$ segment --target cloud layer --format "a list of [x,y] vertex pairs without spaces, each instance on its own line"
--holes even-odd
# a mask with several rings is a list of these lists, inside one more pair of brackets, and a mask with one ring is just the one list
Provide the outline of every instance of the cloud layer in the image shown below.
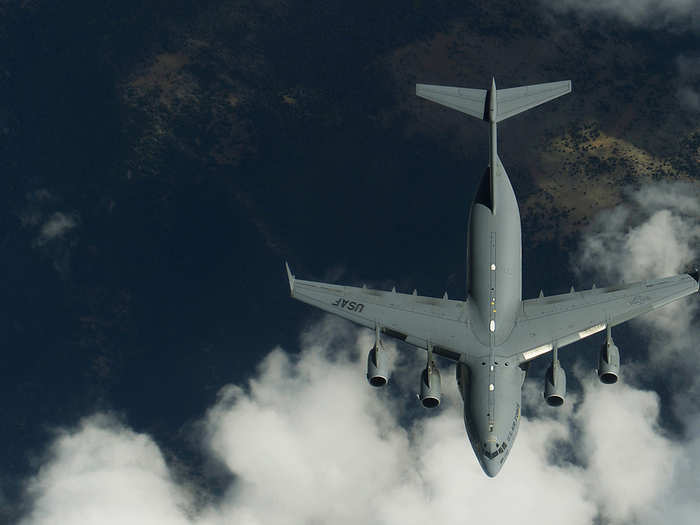
[[41,225],[38,238],[35,242],[39,245],[43,245],[50,241],[64,237],[66,233],[76,227],[77,222],[73,216],[67,215],[61,212],[55,212]]
[[[626,191],[627,201],[614,209],[600,213],[581,243],[572,263],[582,273],[603,278],[609,283],[620,281],[630,282],[656,276],[663,276],[681,273],[700,263],[700,183],[665,182]],[[696,345],[700,338],[700,329],[697,322],[699,306],[697,295],[673,303],[632,322],[632,326],[640,330],[645,335],[649,345],[648,359],[629,366],[628,375],[637,375],[647,383],[651,381],[660,382],[671,395],[663,409],[671,412],[683,426],[673,429],[682,439],[668,453],[668,464],[659,466],[667,481],[655,490],[666,490],[665,505],[648,511],[641,523],[657,523],[664,522],[691,523],[700,510],[700,490],[697,473],[700,469],[700,360]],[[651,437],[666,434],[657,428],[649,437],[651,449],[661,450],[666,446]]]
[[[22,523],[194,523],[198,524],[367,523],[424,523],[430,519],[448,524],[474,520],[547,524],[592,524],[598,515],[615,524],[652,516],[672,487],[681,447],[658,431],[659,396],[627,385],[603,386],[589,373],[582,379],[585,386],[581,402],[561,413],[542,407],[540,390],[532,388],[541,407],[523,419],[517,443],[503,471],[493,480],[484,476],[468,444],[453,381],[445,373],[446,406],[405,425],[399,399],[409,393],[378,391],[365,384],[362,352],[366,351],[368,334],[329,320],[312,329],[308,337],[319,337],[330,325],[345,334],[334,346],[319,338],[296,357],[276,348],[264,360],[247,386],[228,386],[204,419],[203,446],[236,477],[224,496],[212,503],[198,502],[186,481],[174,479],[154,441],[105,415],[94,416],[56,438],[40,471],[28,484],[31,511]],[[573,443],[574,457],[563,453]]]
[[190,523],[186,514],[190,504],[187,491],[173,481],[168,468],[158,447],[150,437],[133,432],[109,415],[99,414],[83,420],[77,428],[60,432],[51,446],[47,457],[38,474],[27,485],[27,496],[32,503],[31,512],[21,523],[44,524],[70,524],[87,523],[114,524],[133,523],[154,524],[158,523],[181,524]]
[[[582,275],[594,276],[600,284],[614,284],[618,282],[632,282],[654,277],[669,276],[685,272],[700,264],[700,199],[700,183],[665,182],[646,186],[636,190],[627,189],[625,202],[613,209],[604,211],[597,216],[573,257],[572,266]],[[632,321],[652,337],[653,361],[668,363],[670,359],[682,355],[693,355],[694,343],[700,334],[693,320],[698,311],[698,301],[693,297],[675,302],[646,316],[640,321]]]
[[26,204],[24,208],[19,214],[19,218],[23,226],[32,232],[33,239],[31,245],[41,253],[52,260],[54,268],[62,275],[66,275],[70,269],[71,251],[77,241],[80,222],[79,214],[74,211],[70,212],[54,211],[61,203],[61,199],[44,188],[26,194]]
[[615,17],[633,25],[653,28],[666,27],[685,29],[691,27],[699,27],[698,0],[555,0],[541,0],[544,4],[557,11],[573,10],[587,15]]
[[[560,410],[547,407],[542,400],[540,376],[525,381],[523,423],[513,450],[500,475],[492,480],[483,474],[468,443],[452,366],[443,370],[444,403],[435,411],[425,411],[415,402],[421,354],[386,342],[394,372],[388,389],[372,389],[365,381],[366,353],[373,342],[370,332],[329,317],[304,331],[298,354],[275,348],[262,361],[246,385],[228,385],[201,421],[198,438],[205,455],[234,476],[223,496],[204,495],[187,480],[175,475],[155,441],[108,414],[97,414],[57,434],[35,476],[27,482],[25,525],[49,523],[172,523],[203,524],[412,523],[516,522],[527,524],[660,523],[692,524],[700,513],[696,474],[700,468],[700,419],[697,412],[686,411],[687,431],[669,435],[658,418],[665,407],[656,393],[635,385],[635,374],[626,374],[617,385],[601,385],[592,370],[572,369],[582,386]],[[583,240],[580,253],[585,269],[601,278],[630,278],[676,272],[694,252],[689,247],[697,240],[698,208],[687,187],[670,184],[629,192],[629,203],[604,214]],[[638,323],[669,334],[680,326],[662,315]],[[683,374],[689,389],[674,392],[674,409],[695,399],[693,377]],[[686,354],[686,371],[697,367],[697,355]],[[677,351],[687,350],[688,338],[672,339]],[[643,362],[636,368],[650,373],[651,367]]]

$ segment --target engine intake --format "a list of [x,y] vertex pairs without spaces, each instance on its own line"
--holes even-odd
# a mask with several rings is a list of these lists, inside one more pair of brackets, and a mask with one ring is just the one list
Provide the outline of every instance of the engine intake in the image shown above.
[[388,367],[384,351],[380,342],[379,342],[368,352],[367,371],[367,377],[369,384],[375,387],[381,387],[387,384],[388,376]]
[[420,398],[422,405],[426,408],[434,408],[439,406],[441,397],[441,380],[439,370],[433,362],[422,371],[421,376],[421,381]]
[[560,365],[558,360],[555,360],[549,367],[546,372],[544,397],[549,406],[556,407],[563,405],[566,395],[566,375],[565,371]]
[[605,384],[613,384],[617,382],[619,376],[620,366],[620,362],[619,349],[610,338],[607,342],[602,345],[600,352],[598,366],[598,375],[601,382]]

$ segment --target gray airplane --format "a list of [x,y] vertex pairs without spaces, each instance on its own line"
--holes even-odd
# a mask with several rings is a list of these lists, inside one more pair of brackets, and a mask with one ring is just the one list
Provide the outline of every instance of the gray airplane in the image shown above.
[[490,126],[489,166],[482,178],[471,207],[467,240],[467,297],[465,301],[421,296],[415,290],[410,294],[315,282],[296,279],[286,264],[291,297],[374,330],[376,339],[368,354],[367,377],[370,384],[377,387],[387,384],[388,372],[381,336],[385,334],[427,351],[427,364],[421,375],[420,398],[426,408],[438,407],[441,395],[441,380],[434,354],[456,362],[457,384],[464,403],[464,421],[471,445],[484,472],[492,478],[498,473],[509,454],[518,431],[521,414],[521,390],[531,359],[550,353],[552,360],[545,377],[544,398],[551,407],[563,405],[566,393],[566,375],[557,358],[559,348],[598,333],[604,334],[598,362],[598,376],[603,383],[616,383],[620,368],[619,351],[611,336],[612,327],[698,291],[698,271],[671,277],[575,292],[573,288],[567,294],[522,300],[521,224],[518,205],[509,179],[497,153],[497,123],[571,91],[571,81],[564,81],[497,90],[493,80],[489,90],[417,84],[416,95],[488,122]]

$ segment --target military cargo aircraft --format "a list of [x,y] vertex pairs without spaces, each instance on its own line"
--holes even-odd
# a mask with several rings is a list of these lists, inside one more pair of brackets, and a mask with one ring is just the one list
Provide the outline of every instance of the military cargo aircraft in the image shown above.
[[376,339],[368,354],[367,377],[370,384],[378,387],[387,384],[388,370],[381,338],[385,334],[427,351],[427,363],[421,375],[420,398],[426,408],[439,406],[441,395],[441,379],[434,355],[456,362],[457,384],[464,403],[464,421],[471,445],[484,472],[492,478],[498,473],[512,449],[521,418],[521,389],[531,360],[550,353],[552,361],[545,376],[544,397],[549,406],[562,406],[566,393],[566,375],[558,360],[558,349],[598,333],[604,336],[598,361],[598,376],[603,383],[616,383],[620,369],[619,351],[611,336],[612,327],[698,291],[698,271],[675,276],[581,291],[522,300],[522,269],[521,224],[518,204],[507,174],[497,154],[497,123],[571,91],[570,80],[497,90],[493,79],[489,90],[420,84],[416,84],[416,95],[488,122],[490,127],[489,165],[480,182],[470,212],[467,242],[467,298],[463,300],[420,296],[415,291],[411,294],[323,283],[296,279],[286,264],[291,297],[374,330]]

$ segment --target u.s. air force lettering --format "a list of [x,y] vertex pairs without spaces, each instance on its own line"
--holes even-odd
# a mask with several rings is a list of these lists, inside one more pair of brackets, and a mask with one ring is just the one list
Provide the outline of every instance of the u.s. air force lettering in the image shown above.
[[350,301],[339,297],[336,301],[331,304],[340,308],[350,310],[348,311],[362,312],[364,305],[363,303],[359,303],[354,301]]

